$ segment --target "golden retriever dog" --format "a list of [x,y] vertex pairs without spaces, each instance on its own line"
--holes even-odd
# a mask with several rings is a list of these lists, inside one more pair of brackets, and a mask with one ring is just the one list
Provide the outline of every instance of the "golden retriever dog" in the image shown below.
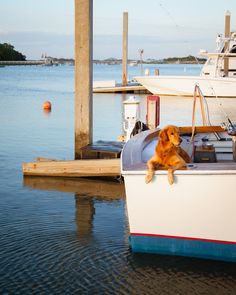
[[180,136],[178,127],[171,125],[169,125],[162,129],[159,135],[159,139],[157,145],[155,149],[155,154],[147,163],[148,171],[145,180],[146,183],[149,183],[152,179],[154,175],[155,171],[158,167],[161,167],[168,170],[168,180],[171,185],[174,183],[174,176],[173,174],[176,169],[186,168],[186,164],[191,162],[190,158],[186,151],[183,150],[180,146],[182,140]]

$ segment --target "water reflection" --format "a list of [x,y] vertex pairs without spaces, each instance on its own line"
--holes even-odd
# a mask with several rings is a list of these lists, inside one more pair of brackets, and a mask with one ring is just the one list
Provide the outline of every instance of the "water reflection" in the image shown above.
[[94,202],[97,200],[102,201],[106,201],[110,202],[115,200],[119,200],[124,198],[125,194],[124,184],[117,181],[109,181],[93,179],[78,178],[44,177],[25,176],[23,180],[23,185],[34,189],[41,190],[57,191],[62,192],[75,193],[75,221],[77,229],[77,237],[82,238],[88,238],[92,236],[93,226],[93,222],[95,214],[95,209]]
[[41,190],[57,191],[61,192],[76,193],[77,195],[95,197],[99,197],[100,200],[117,200],[125,198],[125,191],[124,184],[117,181],[110,181],[94,179],[78,178],[49,177],[29,176],[25,176],[23,179],[23,186],[29,187],[34,189]]
[[[130,266],[135,272],[130,284],[134,282],[139,282],[139,294],[235,294],[235,285],[236,271],[235,264],[231,263],[209,260],[186,257],[136,253],[131,253],[128,257],[128,262]],[[145,293],[147,289],[149,292]],[[131,284],[130,288],[133,287]]]
[[75,194],[75,209],[76,207],[75,214],[75,220],[77,228],[77,234],[79,238],[84,237],[88,238],[92,233],[93,225],[93,221],[95,213],[94,201],[91,197],[83,196],[85,195]]
[[[124,185],[113,182],[75,178],[24,177],[24,186],[39,190],[47,190],[74,193],[74,201],[72,198],[72,210],[65,217],[65,223],[61,224],[60,219],[56,222],[55,217],[45,223],[40,223],[38,241],[45,246],[37,250],[36,255],[40,257],[40,267],[37,267],[36,275],[40,275],[39,271],[42,266],[48,267],[48,263],[52,263],[54,267],[54,272],[49,281],[51,287],[60,290],[61,283],[68,288],[70,294],[75,294],[74,290],[83,294],[209,294],[235,294],[236,267],[234,263],[230,263],[173,256],[156,255],[136,253],[131,252],[128,245],[128,226],[125,213],[124,194]],[[34,253],[35,243],[27,243],[27,253]],[[29,266],[25,268],[19,275],[20,280],[24,272]],[[20,264],[19,258],[15,258],[14,263],[18,262],[18,268]],[[54,265],[55,258],[60,262]],[[64,208],[60,208],[61,212],[64,212]],[[48,254],[45,256],[45,248]],[[28,258],[26,254],[26,262]]]

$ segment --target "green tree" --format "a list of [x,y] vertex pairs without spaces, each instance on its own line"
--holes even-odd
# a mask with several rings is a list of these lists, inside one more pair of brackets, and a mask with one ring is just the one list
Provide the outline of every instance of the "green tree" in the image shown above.
[[26,60],[26,56],[25,56],[19,52],[14,49],[14,46],[8,43],[5,43],[1,44],[0,42],[0,60],[3,61],[18,61],[22,60],[22,61]]

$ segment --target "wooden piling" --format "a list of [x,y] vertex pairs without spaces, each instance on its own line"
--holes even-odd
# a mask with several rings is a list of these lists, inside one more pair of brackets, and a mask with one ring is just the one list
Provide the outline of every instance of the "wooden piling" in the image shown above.
[[127,85],[127,70],[128,52],[128,12],[124,12],[123,15],[123,47],[122,64],[122,85],[125,86]]
[[92,81],[93,77],[92,66],[92,54],[93,48],[92,44],[93,36],[93,0],[75,0],[75,70],[75,133],[75,159],[79,159],[81,155],[80,149],[88,144],[92,143]]
[[[226,11],[225,16],[225,38],[229,38],[231,34],[230,29],[230,19],[231,15],[230,11]],[[224,59],[224,70],[225,76],[228,76],[229,65],[229,61],[228,57]],[[225,41],[224,51],[226,52],[228,49],[228,47],[229,41]]]

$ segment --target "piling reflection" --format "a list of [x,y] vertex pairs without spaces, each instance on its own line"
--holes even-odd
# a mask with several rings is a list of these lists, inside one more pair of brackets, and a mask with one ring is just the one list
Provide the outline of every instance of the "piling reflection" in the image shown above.
[[77,229],[77,236],[80,238],[89,238],[92,234],[93,226],[93,222],[95,214],[94,200],[106,201],[110,202],[114,200],[119,200],[125,198],[125,193],[124,184],[117,181],[109,181],[93,179],[77,178],[41,177],[25,176],[23,180],[23,185],[30,188],[39,190],[56,191],[62,192],[75,193],[75,221]]
[[75,220],[77,228],[77,234],[79,238],[84,237],[88,238],[92,233],[93,223],[93,219],[95,214],[95,210],[93,198],[78,194],[75,194]]
[[125,191],[124,184],[117,181],[111,181],[94,179],[78,178],[49,177],[29,176],[24,176],[23,181],[23,186],[29,187],[33,189],[42,190],[57,191],[62,192],[75,193],[82,196],[87,196],[94,197],[98,198],[102,200],[117,200],[125,198]]

